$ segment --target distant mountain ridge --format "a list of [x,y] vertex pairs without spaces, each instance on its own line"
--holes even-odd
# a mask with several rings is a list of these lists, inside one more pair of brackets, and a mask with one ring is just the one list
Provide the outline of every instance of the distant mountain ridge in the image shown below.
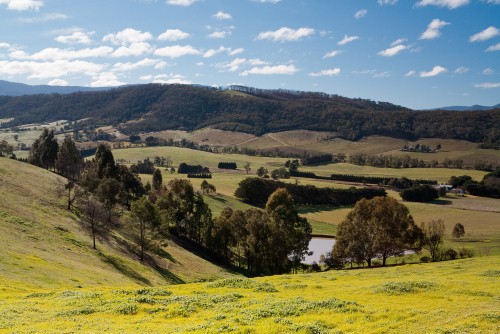
[[459,111],[464,111],[475,110],[473,111],[482,110],[491,110],[495,109],[500,108],[500,103],[493,106],[484,106],[480,105],[466,106],[450,106],[432,109],[429,110],[440,110]]
[[204,128],[209,128],[246,133],[259,136],[267,133],[294,130],[304,130],[332,132],[345,139],[358,140],[366,136],[377,135],[414,140],[420,138],[460,139],[475,142],[499,142],[500,138],[497,128],[500,123],[500,109],[485,111],[417,111],[387,102],[380,102],[367,99],[351,98],[318,92],[307,92],[278,89],[272,90],[238,86],[220,88],[173,84],[144,84],[146,85],[125,86],[104,91],[63,94],[12,96],[0,96],[0,119],[11,119],[0,127],[10,127],[33,123],[51,122],[61,120],[87,120],[78,124],[79,129],[92,129],[99,126],[112,125],[127,135],[156,132],[166,130],[182,130],[191,131]]
[[63,86],[41,85],[30,85],[0,80],[0,96],[19,96],[26,95],[47,94],[51,94],[55,93],[60,94],[68,94],[76,92],[95,91],[109,90],[111,87],[100,87],[96,88],[92,87],[72,86]]

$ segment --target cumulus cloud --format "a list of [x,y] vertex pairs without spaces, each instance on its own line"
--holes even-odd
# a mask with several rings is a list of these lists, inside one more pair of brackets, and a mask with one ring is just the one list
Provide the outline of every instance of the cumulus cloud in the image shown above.
[[192,82],[186,79],[184,75],[171,73],[169,74],[162,74],[154,76],[152,81],[153,83],[166,84],[191,84]]
[[313,77],[328,76],[335,76],[339,74],[340,74],[341,70],[340,68],[332,68],[334,69],[329,69],[318,71],[320,72],[309,73],[309,76]]
[[354,18],[359,19],[360,19],[366,16],[368,12],[368,10],[364,9],[362,9],[358,11],[354,14]]
[[245,71],[241,73],[242,76],[246,76],[250,74],[263,75],[292,75],[296,73],[298,71],[294,65],[275,65],[277,66],[272,66],[254,67],[249,70]]
[[406,42],[409,40],[405,38],[401,38],[399,39],[398,39],[390,44],[391,46],[395,46]]
[[9,10],[23,11],[30,10],[39,10],[44,4],[45,3],[41,0],[0,0],[0,4],[2,5],[6,5]]
[[486,49],[487,52],[498,51],[500,51],[500,43],[499,43],[495,45],[493,45],[491,46]]
[[92,81],[90,85],[92,87],[109,87],[125,85],[127,83],[119,81],[117,75],[111,72],[102,72],[95,76],[93,83]]
[[450,23],[436,19],[435,19],[431,21],[431,22],[428,26],[426,31],[422,33],[419,39],[433,39],[438,38],[441,34],[440,29],[445,26],[450,24]]
[[208,38],[215,39],[223,39],[231,35],[231,30],[219,30],[213,32],[208,35]]
[[489,82],[485,83],[475,84],[474,87],[479,88],[491,89],[492,88],[499,88],[500,86],[500,82]]
[[394,5],[399,1],[397,0],[378,0],[378,4],[381,6],[388,5]]
[[333,50],[331,51],[326,53],[323,57],[323,59],[335,57],[341,54],[343,52],[339,50]]
[[427,72],[420,72],[420,77],[424,78],[425,77],[433,77],[443,73],[447,72],[446,68],[445,68],[441,66],[434,66],[432,70]]
[[96,33],[94,32],[88,32],[76,31],[69,35],[65,35],[57,36],[54,40],[63,44],[88,44],[92,43],[91,36]]
[[0,61],[0,75],[12,76],[15,75],[28,75],[28,79],[41,79],[58,78],[72,74],[78,74],[93,75],[101,71],[106,65],[77,60],[76,61],[62,60],[56,60],[58,61],[47,62],[25,61]]
[[183,6],[185,7],[190,6],[199,0],[166,0],[166,3],[170,5]]
[[467,73],[470,69],[466,67],[462,66],[458,68],[454,71],[454,72],[458,74],[462,74]]
[[146,67],[153,67],[156,69],[160,69],[164,68],[169,64],[159,59],[157,59],[146,58],[136,62],[117,63],[113,65],[112,72],[126,72],[135,70]]
[[172,59],[189,55],[197,55],[201,54],[201,52],[190,45],[183,46],[179,45],[175,45],[173,46],[169,46],[162,48],[156,49],[154,52],[155,55],[160,56],[172,58]]
[[48,85],[53,86],[69,86],[69,84],[66,80],[58,79],[54,79],[50,81],[49,80]]
[[489,68],[485,68],[482,72],[483,75],[493,75],[495,72],[492,68],[488,67]]
[[21,60],[34,60],[43,61],[66,60],[86,58],[105,57],[110,56],[113,51],[113,48],[106,46],[102,46],[95,48],[88,48],[77,50],[69,49],[51,48],[47,48],[40,51],[31,55],[23,51],[14,51],[9,54],[9,57],[14,59]]
[[403,51],[409,49],[409,46],[408,46],[400,44],[395,46],[379,52],[378,55],[387,57],[391,57],[394,56]]
[[152,39],[154,37],[148,32],[143,32],[131,28],[127,28],[115,34],[108,34],[103,37],[102,42],[110,42],[116,45],[125,45],[133,43],[138,43],[147,41]]
[[417,73],[415,70],[411,70],[405,74],[405,77],[415,76]]
[[298,41],[306,37],[314,35],[315,31],[314,29],[306,27],[302,27],[298,29],[292,29],[287,27],[283,27],[275,31],[261,32],[256,39],[261,40],[269,40],[281,42],[290,41]]
[[339,44],[337,45],[344,45],[359,39],[359,36],[351,36],[345,35],[343,39],[337,43]]
[[419,7],[431,6],[446,7],[450,9],[455,9],[469,4],[471,0],[422,0],[415,4]]
[[222,11],[218,11],[217,13],[213,15],[214,18],[218,20],[228,20],[232,19],[232,16],[228,13]]
[[167,41],[175,41],[185,39],[190,37],[190,34],[183,31],[179,29],[167,29],[167,30],[158,36],[158,40]]
[[112,54],[113,57],[121,57],[140,56],[152,52],[152,48],[150,44],[145,42],[134,42],[129,45],[125,46],[121,46],[115,50]]
[[472,42],[485,41],[500,35],[500,30],[494,26],[490,26],[484,30],[471,36],[470,35],[469,41]]

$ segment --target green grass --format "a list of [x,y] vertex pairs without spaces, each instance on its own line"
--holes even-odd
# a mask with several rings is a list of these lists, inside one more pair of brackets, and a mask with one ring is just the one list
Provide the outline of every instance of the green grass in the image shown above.
[[65,209],[64,199],[56,191],[59,177],[52,173],[30,165],[5,158],[0,158],[0,241],[3,246],[0,255],[0,288],[14,291],[32,288],[80,287],[129,285],[133,284],[146,285],[155,285],[206,280],[232,276],[232,274],[196,256],[170,241],[161,251],[153,252],[154,263],[140,263],[133,251],[134,245],[121,234],[119,229],[114,231],[107,240],[101,240],[97,245],[98,251],[92,249],[91,238],[81,227],[76,217]]
[[195,333],[405,333],[497,333],[500,325],[499,299],[500,283],[498,279],[500,271],[498,255],[445,262],[371,269],[332,271],[322,273],[286,275],[252,279],[228,279],[207,283],[196,283],[156,288],[118,287],[97,287],[85,289],[30,289],[14,292],[1,291],[0,331],[11,332],[100,332],[104,330],[111,333],[150,332]]

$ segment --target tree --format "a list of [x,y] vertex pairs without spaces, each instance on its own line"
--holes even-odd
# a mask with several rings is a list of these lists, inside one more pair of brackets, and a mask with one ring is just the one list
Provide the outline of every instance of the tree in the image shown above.
[[144,255],[157,235],[157,229],[159,226],[159,217],[157,209],[153,203],[145,196],[131,203],[131,207],[130,216],[135,239],[140,248],[140,260],[144,261]]
[[53,129],[49,131],[47,128],[45,128],[39,138],[35,140],[31,148],[28,160],[31,164],[47,169],[54,168],[57,157],[59,146],[55,137]]
[[438,191],[434,188],[428,185],[417,185],[410,188],[402,190],[400,193],[401,198],[406,201],[419,202],[428,202],[437,199],[439,196]]
[[289,256],[299,259],[303,259],[308,251],[308,247],[311,236],[312,228],[307,219],[299,216],[294,204],[292,197],[285,188],[281,188],[272,193],[266,204],[265,210],[269,220],[273,232],[271,241],[272,253],[272,271],[275,273],[282,273],[287,271],[290,260]]
[[2,140],[1,142],[0,140],[0,157],[5,156],[12,154],[13,149],[11,145],[10,146],[6,140]]
[[456,239],[458,239],[464,236],[465,235],[465,231],[464,226],[460,223],[456,223],[454,227],[452,232],[452,236]]
[[391,197],[376,197],[370,200],[364,199],[357,202],[353,210],[348,214],[346,219],[338,226],[337,240],[332,252],[333,256],[352,262],[366,261],[370,267],[372,259],[376,257],[382,258],[384,266],[388,257],[402,255],[406,249],[410,249],[418,251],[421,244],[422,234],[409,212],[408,208]]
[[83,159],[80,154],[79,150],[77,148],[75,143],[70,136],[66,136],[63,142],[60,147],[57,155],[57,159],[55,163],[56,170],[62,175],[69,179],[74,180],[79,178],[83,168]]
[[442,244],[445,232],[445,228],[444,223],[441,219],[437,220],[433,220],[427,223],[424,222],[420,225],[424,235],[423,244],[423,248],[429,251],[433,262],[437,261],[439,252],[440,245]]
[[93,248],[96,249],[96,238],[100,236],[104,236],[109,229],[109,225],[106,217],[106,213],[104,208],[100,202],[91,194],[87,192],[81,199],[79,204],[80,214],[80,220],[84,228],[88,231],[92,238],[93,244]]
[[268,175],[268,171],[267,169],[263,167],[259,167],[257,170],[257,175],[260,177],[266,177],[264,176]]
[[153,175],[152,182],[152,186],[154,190],[158,191],[160,188],[162,184],[162,177],[161,172],[159,169],[155,169]]
[[106,178],[100,182],[96,190],[96,195],[99,200],[103,205],[107,213],[107,219],[108,223],[111,223],[113,213],[113,209],[119,201],[119,196],[122,190],[122,186],[120,182],[115,179],[111,178]]
[[115,161],[112,153],[110,148],[103,144],[99,144],[96,151],[95,158],[97,173],[98,178],[102,179],[103,178],[115,178],[117,175],[117,171]]
[[248,175],[251,169],[251,165],[250,162],[245,162],[243,167],[244,167],[245,170],[247,175]]

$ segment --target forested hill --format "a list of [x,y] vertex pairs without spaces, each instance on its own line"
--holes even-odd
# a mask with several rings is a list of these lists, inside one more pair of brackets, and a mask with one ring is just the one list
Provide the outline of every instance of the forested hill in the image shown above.
[[119,88],[100,92],[82,92],[64,95],[55,94],[12,97],[0,96],[0,119],[15,118],[1,126],[6,127],[23,124],[62,120],[77,120],[91,118],[92,124],[101,125],[115,125],[128,134],[174,129],[192,130],[207,127],[250,133],[260,136],[264,133],[299,129],[336,132],[343,138],[354,140],[370,135],[381,135],[409,139],[424,137],[462,139],[475,142],[500,141],[498,126],[500,122],[500,109],[488,111],[466,111],[458,113],[451,111],[415,111],[389,103],[360,99],[353,99],[328,94],[277,90],[262,90],[243,87],[232,87],[224,89],[184,85],[168,85],[151,84]]

